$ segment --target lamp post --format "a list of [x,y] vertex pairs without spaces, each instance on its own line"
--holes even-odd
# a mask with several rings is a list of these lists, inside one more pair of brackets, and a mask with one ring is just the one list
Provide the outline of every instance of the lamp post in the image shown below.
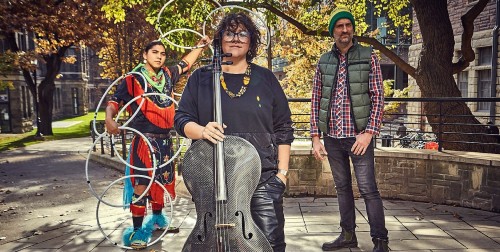
[[39,116],[39,108],[38,95],[37,76],[37,60],[35,60],[32,62],[35,66],[33,71],[34,91],[34,98],[35,112],[35,116],[36,124],[37,128],[35,137],[38,138],[42,138],[42,135],[40,131],[40,126],[41,122]]

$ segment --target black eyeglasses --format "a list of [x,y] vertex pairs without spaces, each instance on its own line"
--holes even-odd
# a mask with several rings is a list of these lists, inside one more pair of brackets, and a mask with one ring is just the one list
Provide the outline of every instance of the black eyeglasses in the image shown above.
[[223,37],[224,41],[229,42],[234,40],[237,35],[239,41],[244,42],[248,42],[250,35],[251,34],[247,31],[243,31],[235,33],[236,32],[228,31],[224,31],[223,33]]

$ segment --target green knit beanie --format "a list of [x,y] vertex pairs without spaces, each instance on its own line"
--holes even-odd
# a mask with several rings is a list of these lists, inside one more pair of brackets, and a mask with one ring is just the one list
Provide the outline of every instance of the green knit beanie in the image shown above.
[[355,30],[355,21],[353,16],[351,12],[345,7],[338,7],[332,12],[332,16],[329,25],[329,29],[328,29],[331,36],[333,36],[333,30],[335,26],[336,23],[339,19],[346,18],[350,20],[353,26],[353,30]]

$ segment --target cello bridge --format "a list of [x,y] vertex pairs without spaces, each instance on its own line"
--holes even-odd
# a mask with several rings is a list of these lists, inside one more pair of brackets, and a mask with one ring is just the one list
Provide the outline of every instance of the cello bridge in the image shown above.
[[226,224],[224,223],[222,224],[216,224],[215,227],[217,229],[224,229],[233,228],[237,225],[233,223]]

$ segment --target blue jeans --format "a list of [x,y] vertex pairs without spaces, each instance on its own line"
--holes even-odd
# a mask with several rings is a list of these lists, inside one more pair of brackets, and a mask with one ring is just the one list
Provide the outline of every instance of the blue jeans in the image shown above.
[[355,230],[355,208],[350,165],[349,160],[350,157],[353,164],[359,190],[361,195],[364,199],[370,227],[370,234],[372,238],[388,239],[388,232],[385,226],[385,220],[382,200],[378,191],[375,176],[374,167],[374,148],[372,143],[368,146],[364,155],[353,155],[351,148],[355,142],[356,138],[342,138],[338,139],[325,136],[324,141],[325,148],[328,154],[328,158],[336,187],[340,214],[341,218],[340,225],[344,230],[351,232]]

